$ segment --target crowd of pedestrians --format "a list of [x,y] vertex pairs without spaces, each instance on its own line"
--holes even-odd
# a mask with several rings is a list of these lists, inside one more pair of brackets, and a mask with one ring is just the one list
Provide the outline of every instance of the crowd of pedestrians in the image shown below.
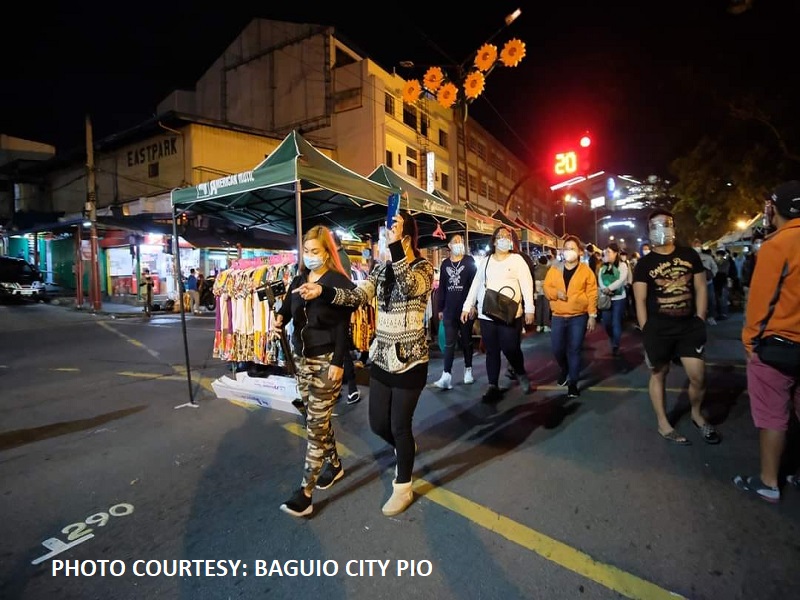
[[[696,240],[692,245],[680,246],[672,213],[658,208],[647,218],[648,241],[629,255],[616,243],[584,248],[578,237],[566,237],[559,257],[553,252],[525,259],[512,229],[502,224],[493,232],[486,256],[471,257],[462,233],[451,235],[447,245],[449,253],[440,266],[435,310],[444,330],[443,370],[431,387],[444,393],[458,383],[473,384],[474,332],[478,328],[485,362],[486,384],[480,401],[495,404],[504,398],[500,385],[502,356],[524,395],[532,390],[521,343],[525,330],[548,335],[557,370],[556,383],[567,388],[567,398],[579,397],[586,364],[582,363],[585,337],[601,323],[615,361],[620,354],[626,320],[640,330],[657,433],[670,444],[685,446],[692,443],[668,417],[666,379],[672,365],[681,364],[687,376],[691,423],[704,443],[718,445],[723,437],[704,415],[707,327],[729,317],[732,291],[738,290],[747,309],[742,338],[747,359],[748,390],[753,421],[760,432],[760,474],[736,476],[734,485],[769,502],[778,502],[782,483],[800,486],[794,474],[779,478],[792,410],[800,418],[800,223],[800,182],[779,185],[767,205],[767,217],[775,233],[754,235],[752,251],[745,256],[718,251],[716,257]],[[434,283],[434,266],[419,254],[415,219],[403,211],[388,229],[389,260],[378,264],[371,274],[356,285],[344,276],[332,236],[323,228],[314,228],[304,238],[304,266],[290,287],[288,307],[281,310],[278,326],[294,318],[296,331],[320,343],[294,346],[301,392],[308,409],[308,447],[301,489],[280,508],[298,517],[312,512],[311,491],[328,488],[345,473],[336,451],[329,417],[347,370],[341,349],[347,346],[347,328],[330,326],[328,334],[314,333],[314,327],[345,320],[349,308],[377,301],[377,324],[370,355],[369,418],[371,429],[395,450],[396,463],[392,494],[382,508],[385,515],[399,514],[413,502],[412,477],[416,447],[413,432],[413,414],[428,377],[429,355],[426,310]],[[505,296],[506,317],[497,315],[498,296]]]

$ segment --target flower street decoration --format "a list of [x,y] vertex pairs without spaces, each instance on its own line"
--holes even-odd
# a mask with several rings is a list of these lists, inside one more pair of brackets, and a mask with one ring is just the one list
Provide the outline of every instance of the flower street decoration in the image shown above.
[[421,82],[417,78],[405,82],[402,92],[403,102],[409,104],[417,103],[424,91],[435,96],[441,107],[448,109],[459,103],[466,104],[474,100],[484,92],[488,74],[497,66],[516,67],[526,55],[525,43],[515,38],[506,42],[499,54],[496,45],[485,43],[479,48],[473,60],[474,68],[467,73],[463,72],[466,65],[459,66],[456,78],[450,76],[442,67],[434,66],[428,68]]
[[458,94],[458,89],[453,83],[449,82],[440,87],[437,94],[437,100],[442,107],[447,108],[451,108],[456,101]]
[[444,79],[444,71],[439,67],[435,66],[428,69],[423,79],[423,84],[426,89],[432,92],[436,92],[442,84]]
[[414,79],[406,82],[402,92],[403,101],[408,104],[413,104],[418,100],[422,93],[422,89],[418,80]]
[[473,100],[479,96],[483,91],[485,87],[485,75],[480,71],[473,71],[466,77],[464,85],[464,91],[465,95],[468,99]]
[[485,44],[478,50],[473,64],[481,71],[486,72],[492,67],[497,59],[498,55],[497,47],[492,44]]
[[526,54],[525,43],[517,39],[512,39],[505,44],[500,55],[500,60],[503,65],[507,67],[516,67]]

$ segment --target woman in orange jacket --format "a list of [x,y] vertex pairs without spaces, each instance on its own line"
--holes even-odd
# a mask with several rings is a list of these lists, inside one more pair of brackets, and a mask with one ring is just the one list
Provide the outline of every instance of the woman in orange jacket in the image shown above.
[[580,375],[582,346],[586,331],[593,331],[596,325],[598,288],[596,276],[589,266],[579,261],[582,250],[580,240],[573,236],[567,236],[563,250],[564,262],[556,264],[548,270],[543,286],[545,296],[550,302],[552,314],[551,331],[551,346],[560,370],[558,385],[568,387],[568,398],[580,397],[577,384]]

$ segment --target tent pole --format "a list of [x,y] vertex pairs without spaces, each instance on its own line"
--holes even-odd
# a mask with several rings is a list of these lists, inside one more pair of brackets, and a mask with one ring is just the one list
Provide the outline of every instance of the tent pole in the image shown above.
[[297,255],[298,263],[302,255],[302,239],[303,235],[302,230],[302,208],[301,185],[301,180],[295,180],[296,225],[297,247]]
[[183,288],[182,273],[180,259],[180,253],[179,240],[177,228],[177,216],[175,207],[173,204],[172,218],[173,240],[173,249],[175,260],[176,271],[175,276],[178,295],[178,301],[180,306],[182,333],[184,346],[185,362],[190,404],[196,405],[193,395],[193,389],[191,376],[189,352],[186,323],[185,308],[183,300]]

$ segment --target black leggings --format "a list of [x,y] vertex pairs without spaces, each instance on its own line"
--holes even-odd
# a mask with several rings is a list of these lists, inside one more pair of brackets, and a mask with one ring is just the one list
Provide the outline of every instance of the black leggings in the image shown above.
[[395,448],[397,456],[397,483],[406,483],[410,481],[414,465],[415,451],[415,445],[412,429],[413,414],[423,388],[415,389],[391,388],[371,376],[369,395],[369,418],[370,426],[373,432]]
[[488,383],[498,387],[501,362],[501,350],[517,375],[525,375],[524,359],[521,347],[522,317],[516,319],[513,325],[508,325],[485,319],[479,319],[482,340],[484,344],[486,353],[486,367]]

